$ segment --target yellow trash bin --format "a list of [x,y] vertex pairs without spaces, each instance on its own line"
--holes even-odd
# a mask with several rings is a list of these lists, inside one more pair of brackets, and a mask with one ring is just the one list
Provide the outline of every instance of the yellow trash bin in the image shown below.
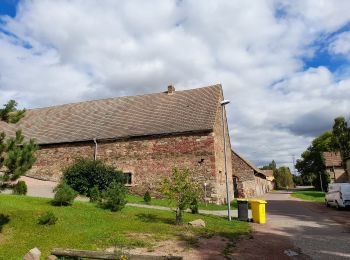
[[262,224],[266,223],[266,216],[265,205],[267,202],[263,200],[252,200],[250,201],[251,205],[251,209],[252,211],[253,221],[256,223]]

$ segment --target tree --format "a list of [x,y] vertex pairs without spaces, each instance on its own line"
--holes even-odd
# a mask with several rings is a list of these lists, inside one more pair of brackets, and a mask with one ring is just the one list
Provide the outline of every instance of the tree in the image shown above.
[[[305,183],[309,183],[311,181],[315,188],[321,190],[326,190],[330,181],[329,175],[326,171],[324,160],[322,153],[334,150],[332,139],[333,135],[331,131],[327,131],[313,140],[310,146],[301,154],[301,159],[297,160],[295,167],[301,175],[302,178]],[[321,182],[321,178],[323,187],[321,188]]]
[[0,179],[3,181],[13,181],[17,180],[20,176],[24,175],[28,170],[30,170],[36,159],[33,153],[37,150],[37,146],[32,138],[29,142],[25,142],[21,130],[18,130],[15,135],[15,137],[6,138],[6,135],[3,133],[0,134],[0,168],[4,167],[4,172]]
[[276,186],[277,190],[279,188],[289,188],[294,187],[293,177],[288,167],[283,166],[279,168],[274,175]]
[[181,170],[174,168],[170,177],[163,179],[161,185],[160,190],[165,197],[169,199],[176,207],[176,224],[178,225],[182,224],[182,219],[183,211],[190,207],[191,203],[195,200],[200,200],[201,190],[199,183],[195,181],[191,172],[187,169]]
[[21,110],[17,110],[17,103],[15,100],[11,100],[6,104],[4,104],[4,108],[0,109],[0,120],[5,122],[8,123],[17,123],[20,119],[24,117],[26,111],[25,109]]
[[340,153],[343,161],[343,165],[345,168],[345,161],[349,156],[350,158],[350,128],[347,123],[344,117],[338,117],[334,119],[334,123],[332,131],[332,145],[333,150],[341,152]]
[[276,163],[273,159],[272,162],[267,165],[264,166],[260,169],[263,170],[273,170],[275,172],[277,169]]

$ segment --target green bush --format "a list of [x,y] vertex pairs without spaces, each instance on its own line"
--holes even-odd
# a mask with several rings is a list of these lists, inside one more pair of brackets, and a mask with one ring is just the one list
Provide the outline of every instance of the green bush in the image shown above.
[[94,186],[91,190],[90,188],[89,194],[90,202],[99,202],[101,199],[101,194],[97,186]]
[[62,181],[54,190],[55,194],[53,199],[52,204],[56,206],[67,206],[72,204],[77,195],[77,192],[72,189],[69,185],[63,182]]
[[123,184],[115,182],[113,182],[108,188],[107,190],[103,192],[102,200],[101,200],[100,204],[103,208],[108,209],[112,211],[118,211],[122,209],[125,205],[127,203],[126,200],[127,190]]
[[121,183],[125,183],[125,178],[124,174],[120,171],[115,170],[113,167],[105,165],[102,161],[97,160],[81,159],[77,159],[73,164],[65,169],[63,174],[65,182],[76,191],[80,194],[85,195],[89,195],[89,191],[96,185],[100,191],[105,191],[108,187],[110,183],[114,182]]
[[151,201],[151,197],[149,191],[145,191],[147,192],[145,193],[143,198],[145,203],[149,204]]
[[198,208],[198,200],[195,198],[194,198],[190,205],[191,213],[193,214],[197,214],[199,213]]
[[49,211],[48,211],[43,214],[39,216],[38,220],[38,224],[43,225],[53,225],[57,222],[58,218],[55,216],[53,212]]
[[26,195],[27,193],[27,186],[25,182],[26,181],[18,181],[16,185],[14,185],[13,190],[13,194],[20,195]]

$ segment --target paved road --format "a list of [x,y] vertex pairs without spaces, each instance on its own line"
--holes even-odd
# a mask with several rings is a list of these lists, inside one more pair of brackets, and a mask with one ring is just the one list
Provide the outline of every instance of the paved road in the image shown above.
[[[323,204],[312,202],[303,201],[290,197],[290,192],[284,191],[272,192],[261,198],[268,201],[267,208],[267,225],[254,225],[253,239],[245,245],[243,240],[237,256],[242,256],[242,259],[253,259],[257,252],[263,255],[262,259],[286,259],[290,258],[299,259],[350,259],[350,211],[340,211],[330,208],[326,208]],[[284,250],[300,253],[293,257],[287,257]],[[256,251],[252,256],[249,252],[253,247]],[[260,249],[256,244],[264,244]],[[263,249],[269,246],[271,246],[268,251]]]

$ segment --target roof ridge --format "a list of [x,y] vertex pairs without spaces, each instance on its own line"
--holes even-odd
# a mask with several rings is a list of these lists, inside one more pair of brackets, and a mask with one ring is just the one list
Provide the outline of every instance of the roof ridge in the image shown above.
[[232,149],[230,150],[235,154],[242,160],[251,167],[257,172],[263,174],[261,169],[260,169],[248,160],[246,159],[242,156]]
[[[59,107],[74,105],[78,105],[78,104],[94,102],[101,101],[113,100],[123,98],[130,98],[148,96],[161,94],[165,94],[167,92],[154,92],[152,93],[147,93],[136,95],[118,96],[107,98],[96,99],[81,101],[67,103],[49,106],[26,109],[26,111],[30,111],[37,110],[54,108]],[[222,88],[221,82],[217,84],[211,85],[195,88],[188,89],[176,90],[174,93],[184,92],[198,90],[208,88],[218,87]]]

